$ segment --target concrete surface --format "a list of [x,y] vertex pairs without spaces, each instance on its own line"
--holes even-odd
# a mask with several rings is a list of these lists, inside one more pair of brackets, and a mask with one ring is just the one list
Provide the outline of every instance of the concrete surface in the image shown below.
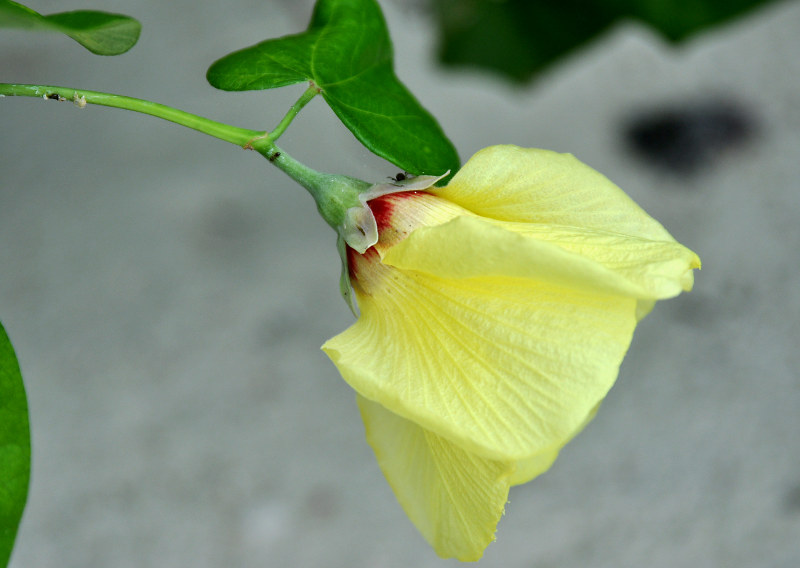
[[[36,100],[0,99],[0,316],[17,349],[28,389],[33,426],[34,468],[30,499],[11,567],[433,567],[457,565],[436,558],[397,505],[365,442],[353,394],[317,347],[352,321],[337,292],[338,262],[332,233],[316,215],[311,199],[259,156],[201,135],[133,113]],[[465,160],[480,147],[503,142],[572,152],[613,179],[705,261],[693,293],[659,305],[639,329],[617,384],[594,423],[565,450],[550,473],[513,491],[498,533],[480,565],[505,568],[670,567],[792,568],[800,564],[800,17],[800,2],[783,2],[673,49],[640,25],[623,24],[524,88],[514,88],[483,74],[437,70],[432,62],[433,32],[428,21],[407,3],[383,1],[395,43],[399,75],[441,122]],[[98,0],[68,5],[129,13],[145,24],[140,44],[121,58],[93,57],[64,37],[3,31],[0,35],[0,74],[5,81],[66,85],[144,97],[246,127],[271,127],[304,87],[266,93],[226,94],[206,86],[203,72],[216,57],[259,40],[304,29],[313,2],[234,0],[224,3]],[[677,176],[654,169],[624,150],[620,126],[633,111],[710,96],[733,98],[750,111],[759,127],[748,143],[727,152],[694,176]],[[281,145],[313,167],[379,181],[396,171],[358,146],[319,99],[306,108]],[[63,1],[28,2],[44,13],[67,9]]]

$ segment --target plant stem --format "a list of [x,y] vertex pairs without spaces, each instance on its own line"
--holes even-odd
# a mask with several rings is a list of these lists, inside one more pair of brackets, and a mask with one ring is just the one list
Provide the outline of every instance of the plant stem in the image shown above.
[[268,137],[271,142],[276,141],[283,133],[304,106],[314,98],[321,90],[312,82],[308,89],[303,94],[292,106],[285,116],[273,130],[269,133]]
[[271,145],[274,150],[268,159],[277,167],[312,194],[316,198],[320,187],[331,175],[313,169],[298,161],[282,150],[278,150],[277,146]]
[[286,129],[300,111],[320,91],[313,83],[296,102],[272,132],[266,132],[240,128],[215,121],[161,104],[125,96],[64,87],[0,83],[0,96],[25,96],[64,101],[69,100],[81,107],[92,104],[124,109],[157,117],[198,131],[245,148],[255,150],[312,194],[324,219],[337,231],[343,226],[347,209],[361,205],[357,197],[371,185],[353,178],[319,172],[308,167],[293,158],[273,143]]
[[136,98],[100,92],[63,87],[51,86],[0,83],[0,94],[8,96],[19,96],[40,97],[48,99],[73,101],[76,105],[93,104],[123,109],[150,115],[167,120],[234,144],[245,147],[249,142],[264,132],[241,128],[218,122],[164,105]]

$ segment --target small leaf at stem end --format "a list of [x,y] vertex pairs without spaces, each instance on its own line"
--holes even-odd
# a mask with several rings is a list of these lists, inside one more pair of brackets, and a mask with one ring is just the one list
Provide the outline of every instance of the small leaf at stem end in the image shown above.
[[0,326],[0,566],[6,566],[9,560],[18,528],[26,502],[29,482],[31,454],[27,402],[19,366],[12,346],[1,324]]
[[303,33],[266,41],[223,57],[208,68],[207,79],[211,85],[222,90],[236,91],[270,89],[310,80],[319,87],[325,100],[340,119],[369,150],[412,174],[438,175],[450,170],[453,175],[460,165],[457,152],[433,116],[424,109],[394,73],[392,45],[382,13],[375,0],[319,0],[316,4],[309,28]]
[[86,10],[59,13],[43,16],[24,6],[10,0],[0,0],[0,28],[18,28],[39,31],[56,31],[67,35],[93,53],[100,55],[119,55],[131,49],[137,43],[141,30],[141,24],[131,17],[103,12]]

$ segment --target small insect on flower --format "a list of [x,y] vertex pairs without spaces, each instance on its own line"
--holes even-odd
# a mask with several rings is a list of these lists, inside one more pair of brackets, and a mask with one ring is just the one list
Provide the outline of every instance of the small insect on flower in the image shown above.
[[388,178],[395,182],[400,182],[408,180],[414,177],[406,172],[399,172],[393,177],[389,176],[391,177]]

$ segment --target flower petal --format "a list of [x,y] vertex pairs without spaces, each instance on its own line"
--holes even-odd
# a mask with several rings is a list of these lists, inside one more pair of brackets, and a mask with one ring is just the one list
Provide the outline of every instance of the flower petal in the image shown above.
[[445,187],[432,189],[433,193],[484,217],[506,221],[544,223],[596,229],[655,240],[673,240],[667,231],[606,177],[568,154],[562,154],[546,150],[521,148],[513,145],[501,145],[486,148],[476,153],[470,159]]
[[524,460],[564,444],[584,421],[613,384],[636,323],[636,299],[603,293],[589,288],[570,289],[551,282],[520,278],[490,277],[450,280],[423,273],[382,267],[389,272],[383,286],[375,286],[371,295],[355,286],[361,315],[357,322],[322,346],[347,382],[363,396],[482,457],[506,461]]
[[536,239],[555,244],[564,249],[596,261],[649,291],[653,298],[661,299],[675,296],[682,292],[691,290],[693,283],[693,269],[700,268],[700,259],[695,253],[672,239],[659,241],[617,233],[559,225],[528,223],[498,223],[503,227]]
[[556,449],[547,450],[530,458],[516,462],[516,467],[510,481],[512,486],[523,484],[528,482],[540,475],[549,469],[558,457],[559,452],[563,445],[561,445]]
[[599,408],[600,402],[595,407],[578,427],[570,436],[556,447],[544,451],[528,459],[518,461],[511,479],[511,485],[518,485],[529,482],[534,478],[548,470],[557,458],[561,448],[582,431],[595,416]]
[[510,477],[514,467],[512,463],[489,460],[463,450],[454,444],[387,410],[380,405],[358,396],[358,403],[366,429],[367,439],[375,452],[379,465],[408,516],[437,553],[444,558],[455,557],[462,561],[478,561],[487,545],[493,540],[496,526],[503,512],[510,486]]
[[699,267],[699,260],[693,252],[674,241],[654,241],[620,234],[558,226],[524,223],[496,222],[478,217],[462,216],[438,226],[418,228],[405,239],[385,252],[383,262],[402,269],[421,271],[448,278],[465,278],[488,275],[500,275],[539,279],[575,288],[588,288],[645,299],[658,299],[676,296],[682,291],[690,289],[693,281],[692,269]]

